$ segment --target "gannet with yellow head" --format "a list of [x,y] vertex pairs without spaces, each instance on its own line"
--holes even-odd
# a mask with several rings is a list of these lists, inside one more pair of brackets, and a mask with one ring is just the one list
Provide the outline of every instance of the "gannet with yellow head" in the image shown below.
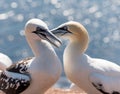
[[58,36],[69,39],[70,42],[69,43],[65,49],[63,59],[64,67],[66,75],[70,81],[71,81],[76,84],[79,88],[83,89],[86,93],[91,94],[120,94],[120,66],[114,63],[103,59],[93,58],[92,58],[86,54],[85,53],[86,50],[88,46],[89,40],[89,36],[87,31],[83,25],[78,22],[72,21],[71,21],[63,24],[52,30],[51,29],[52,33]]
[[59,78],[61,74],[61,65],[60,61],[55,52],[53,48],[50,44],[50,43],[58,47],[61,45],[61,41],[55,36],[50,32],[47,26],[42,20],[38,19],[31,19],[26,23],[25,28],[25,34],[27,41],[31,48],[33,52],[35,57],[31,58],[24,59],[12,65],[5,70],[4,71],[0,71],[0,90],[1,90],[6,94],[42,94],[54,84]]

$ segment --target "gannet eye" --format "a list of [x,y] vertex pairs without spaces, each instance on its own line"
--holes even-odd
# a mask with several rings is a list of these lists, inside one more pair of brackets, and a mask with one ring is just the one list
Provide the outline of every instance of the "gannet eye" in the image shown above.
[[63,27],[58,28],[61,30],[63,30],[68,31],[68,27],[67,26],[63,26]]
[[47,37],[46,32],[47,30],[40,27],[36,27],[36,31],[31,32],[36,34],[41,38],[42,38],[45,37],[43,38]]
[[47,31],[45,29],[38,27],[36,27],[36,31]]

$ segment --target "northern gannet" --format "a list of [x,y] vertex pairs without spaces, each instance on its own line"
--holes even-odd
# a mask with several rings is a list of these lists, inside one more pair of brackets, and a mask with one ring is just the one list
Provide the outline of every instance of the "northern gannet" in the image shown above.
[[84,53],[85,52],[88,46],[89,42],[89,36],[87,31],[83,25],[78,22],[72,21],[71,21],[63,24],[52,30],[51,29],[52,33],[58,36],[69,39],[69,43],[65,49],[64,53],[63,58],[64,67],[66,75],[69,79],[71,81],[76,84],[79,88],[83,89],[86,93],[91,94],[120,94],[120,66],[114,63],[103,59],[93,58]]
[[0,70],[5,70],[5,69],[13,64],[11,59],[6,55],[2,53],[0,53]]
[[7,94],[42,94],[54,84],[59,78],[61,74],[61,65],[60,61],[55,52],[53,48],[50,44],[50,43],[58,47],[59,46],[61,45],[61,41],[55,36],[50,32],[47,26],[42,20],[38,19],[31,19],[26,23],[25,28],[25,33],[26,39],[31,48],[33,52],[35,57],[31,58],[24,59],[12,65],[5,70],[4,71],[0,71],[0,90],[1,90]]

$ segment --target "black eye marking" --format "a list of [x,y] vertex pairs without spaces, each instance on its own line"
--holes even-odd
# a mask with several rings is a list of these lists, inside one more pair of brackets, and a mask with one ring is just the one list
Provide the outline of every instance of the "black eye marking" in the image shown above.
[[67,26],[63,26],[63,27],[58,28],[61,30],[63,30],[68,31],[68,27]]
[[45,29],[40,27],[36,27],[36,31],[31,32],[37,34],[41,39],[42,37],[42,36],[46,38],[47,36],[45,32],[48,30]]
[[60,27],[59,30],[63,30],[64,32],[60,35],[62,36],[68,33],[73,33],[69,31],[67,26],[62,26],[64,27]]
[[47,31],[45,29],[38,27],[36,27],[36,31],[42,31],[40,32],[45,31]]

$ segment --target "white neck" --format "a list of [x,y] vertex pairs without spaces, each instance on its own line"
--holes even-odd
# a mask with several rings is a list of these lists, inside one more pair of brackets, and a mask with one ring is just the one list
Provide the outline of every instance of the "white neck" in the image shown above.
[[74,38],[72,38],[71,37],[70,42],[66,48],[65,49],[64,54],[63,58],[64,56],[64,62],[69,62],[73,60],[74,61],[73,59],[79,58],[80,55],[83,55],[86,50],[88,46],[88,39],[89,41],[88,35],[83,36],[81,35],[82,36],[77,37],[79,36],[74,36]]
[[86,50],[88,46],[89,41],[89,37],[87,31],[86,33],[82,33],[78,35],[75,36],[75,34],[70,40],[70,42],[66,48],[68,50],[71,52],[72,53],[70,54],[75,53],[83,54]]
[[79,55],[84,53],[86,50],[88,46],[89,38],[87,31],[86,32],[82,32],[81,30],[80,34],[73,35],[70,39],[70,43],[68,45],[65,49],[64,54],[65,57],[64,58],[74,57],[79,56]]
[[[28,43],[31,48],[33,53],[34,53],[35,57],[38,57],[42,55],[47,55],[46,56],[50,54],[55,54],[55,52],[51,45],[45,40],[35,40],[28,37],[27,38]],[[46,54],[46,53],[47,53],[48,54]]]

